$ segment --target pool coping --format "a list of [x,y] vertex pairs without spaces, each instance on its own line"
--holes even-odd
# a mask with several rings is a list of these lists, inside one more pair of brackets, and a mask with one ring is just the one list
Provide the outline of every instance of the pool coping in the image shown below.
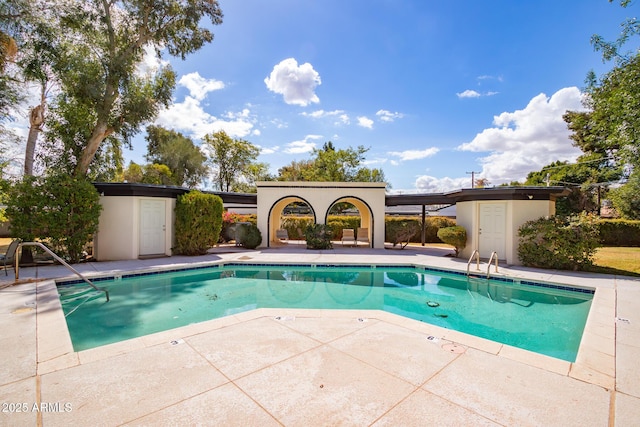
[[[597,282],[591,285],[577,284],[575,276],[565,276],[548,271],[516,269],[503,266],[498,276],[516,277],[537,282],[551,282],[575,288],[593,288],[595,291],[575,363],[565,361],[460,332],[440,327],[379,310],[276,309],[257,309],[90,349],[74,352],[55,282],[76,279],[70,276],[38,282],[36,286],[36,307],[37,373],[40,375],[103,359],[148,347],[177,340],[261,317],[292,317],[376,319],[423,333],[435,342],[454,343],[465,348],[472,348],[609,389],[615,389],[616,373],[615,358],[616,296],[615,287],[614,278],[606,276],[598,278]],[[153,267],[154,272],[226,264],[275,264],[271,261],[256,262],[255,258],[244,260],[240,258],[234,259],[173,264]],[[404,261],[387,263],[396,266],[414,266],[437,270],[423,261],[409,263]],[[306,262],[278,262],[278,264],[293,265],[305,264],[328,265],[325,260]],[[461,263],[454,263],[443,270],[449,272],[464,272]],[[126,274],[147,273],[152,269],[147,267],[130,270]],[[364,265],[362,261],[352,262],[345,260],[332,262],[341,265]],[[85,275],[89,278],[102,277],[114,273],[97,272]],[[548,279],[550,273],[554,280]]]

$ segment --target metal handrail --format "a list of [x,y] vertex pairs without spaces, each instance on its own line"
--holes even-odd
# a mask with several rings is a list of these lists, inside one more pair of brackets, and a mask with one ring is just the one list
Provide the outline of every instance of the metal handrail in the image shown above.
[[488,262],[487,273],[487,279],[491,278],[490,277],[490,273],[491,263],[495,256],[495,272],[498,273],[498,255],[496,251],[493,251],[490,257]]
[[473,259],[474,255],[476,256],[476,270],[479,271],[480,271],[480,256],[478,250],[474,250],[471,255],[467,264],[467,276],[469,276],[470,272],[470,265]]
[[88,279],[76,270],[70,265],[43,244],[39,242],[20,242],[16,250],[15,263],[15,276],[16,282],[19,278],[19,256],[20,250],[22,246],[35,246],[39,247],[49,254],[57,261],[69,269],[78,276],[85,282],[93,288],[98,291],[104,292],[108,303],[110,299],[108,291],[104,288],[98,287],[95,285]]

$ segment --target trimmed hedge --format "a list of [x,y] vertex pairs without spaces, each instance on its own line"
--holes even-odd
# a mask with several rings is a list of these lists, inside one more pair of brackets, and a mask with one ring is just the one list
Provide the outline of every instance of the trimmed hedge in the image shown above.
[[600,240],[603,246],[626,247],[640,247],[640,220],[628,220],[618,219],[608,220],[602,219],[598,221]]
[[218,242],[222,226],[223,203],[221,198],[215,195],[202,193],[198,191],[191,191],[178,197],[175,209],[175,245],[172,251],[177,254],[188,255],[203,255]]

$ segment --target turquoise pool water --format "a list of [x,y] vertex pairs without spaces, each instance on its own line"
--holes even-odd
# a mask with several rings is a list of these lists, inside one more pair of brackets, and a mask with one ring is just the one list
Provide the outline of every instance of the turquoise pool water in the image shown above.
[[575,359],[593,296],[593,290],[568,288],[558,285],[473,278],[458,274],[415,267],[381,266],[376,267],[360,266],[226,265],[154,274],[139,275],[98,281],[98,285],[109,290],[111,301],[106,304],[104,294],[89,290],[84,283],[57,284],[74,348],[78,351],[258,308],[377,309],[569,361]]

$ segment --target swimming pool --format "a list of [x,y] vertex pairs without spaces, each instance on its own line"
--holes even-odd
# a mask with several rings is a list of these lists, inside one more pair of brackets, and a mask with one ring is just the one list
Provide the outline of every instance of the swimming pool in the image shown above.
[[503,278],[488,280],[484,278],[468,277],[458,273],[413,266],[275,265],[229,263],[199,268],[128,275],[93,280],[109,290],[111,301],[106,304],[103,293],[97,293],[79,281],[58,283],[58,289],[74,348],[78,351],[258,308],[377,309],[569,361],[575,360],[593,296],[594,290]]

